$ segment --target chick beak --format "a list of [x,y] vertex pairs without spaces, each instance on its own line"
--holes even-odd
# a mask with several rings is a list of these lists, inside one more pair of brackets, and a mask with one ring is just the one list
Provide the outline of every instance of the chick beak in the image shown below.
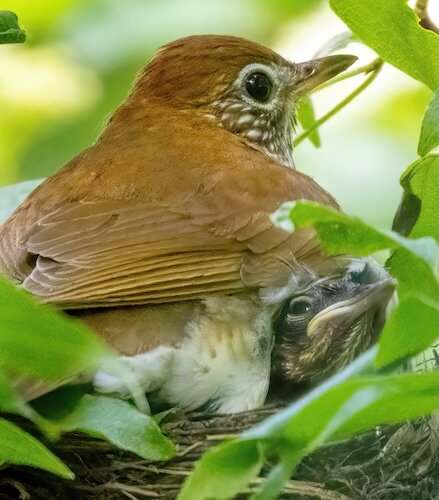
[[380,281],[372,284],[364,285],[364,289],[353,297],[336,303],[328,307],[316,315],[309,323],[307,333],[310,338],[326,334],[331,334],[346,338],[353,332],[366,343],[366,341],[374,341],[377,337],[384,323],[386,308],[395,290],[396,281],[388,277]]
[[357,57],[350,55],[334,55],[295,64],[296,74],[296,78],[294,84],[294,90],[302,94],[306,94],[316,87],[337,75],[352,65],[357,59]]

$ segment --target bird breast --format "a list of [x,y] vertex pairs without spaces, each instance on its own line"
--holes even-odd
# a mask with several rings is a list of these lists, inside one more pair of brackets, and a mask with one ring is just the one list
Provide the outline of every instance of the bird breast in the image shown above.
[[209,297],[204,301],[192,319],[186,326],[184,339],[177,350],[165,384],[159,393],[161,399],[189,410],[199,408],[227,413],[243,411],[263,405],[268,390],[270,374],[270,359],[272,340],[271,321],[268,313],[264,312],[255,301],[234,296],[228,297]]

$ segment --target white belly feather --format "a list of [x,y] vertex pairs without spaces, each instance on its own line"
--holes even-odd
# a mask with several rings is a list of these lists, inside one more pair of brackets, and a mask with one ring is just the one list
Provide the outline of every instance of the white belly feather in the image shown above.
[[[159,398],[171,404],[187,410],[202,408],[206,410],[228,413],[243,411],[261,406],[265,400],[269,385],[271,349],[273,341],[269,314],[247,299],[233,297],[216,297],[207,299],[186,326],[184,339],[179,346],[172,348],[163,346],[149,352],[130,357],[123,356],[117,359],[113,367],[107,365],[94,376],[95,388],[101,392],[133,393],[133,387],[144,392],[157,391]],[[129,385],[126,374],[121,376],[120,363],[129,368]]]

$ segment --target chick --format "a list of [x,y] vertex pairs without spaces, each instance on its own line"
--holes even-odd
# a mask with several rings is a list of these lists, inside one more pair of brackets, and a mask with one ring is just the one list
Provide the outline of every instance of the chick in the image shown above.
[[295,282],[291,293],[279,306],[273,316],[274,344],[272,354],[272,382],[271,387],[275,390],[283,389],[291,394],[292,386],[305,385],[313,385],[330,376],[345,366],[376,341],[384,323],[387,306],[394,293],[395,282],[382,268],[371,259],[354,260],[343,274],[316,279],[311,276],[302,276],[300,283]]

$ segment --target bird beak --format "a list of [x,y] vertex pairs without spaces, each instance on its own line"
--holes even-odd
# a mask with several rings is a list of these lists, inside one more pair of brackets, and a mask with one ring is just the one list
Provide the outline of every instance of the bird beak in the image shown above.
[[299,91],[302,95],[306,94],[316,87],[337,75],[352,65],[357,59],[357,57],[350,55],[334,55],[295,64],[296,76],[294,83],[294,90]]
[[338,302],[328,307],[316,315],[309,323],[307,333],[309,338],[327,333],[333,332],[338,335],[348,336],[354,328],[359,327],[363,329],[363,333],[372,337],[376,337],[384,323],[386,308],[395,290],[396,281],[388,277],[376,283],[365,285],[364,290],[353,297],[349,299]]

